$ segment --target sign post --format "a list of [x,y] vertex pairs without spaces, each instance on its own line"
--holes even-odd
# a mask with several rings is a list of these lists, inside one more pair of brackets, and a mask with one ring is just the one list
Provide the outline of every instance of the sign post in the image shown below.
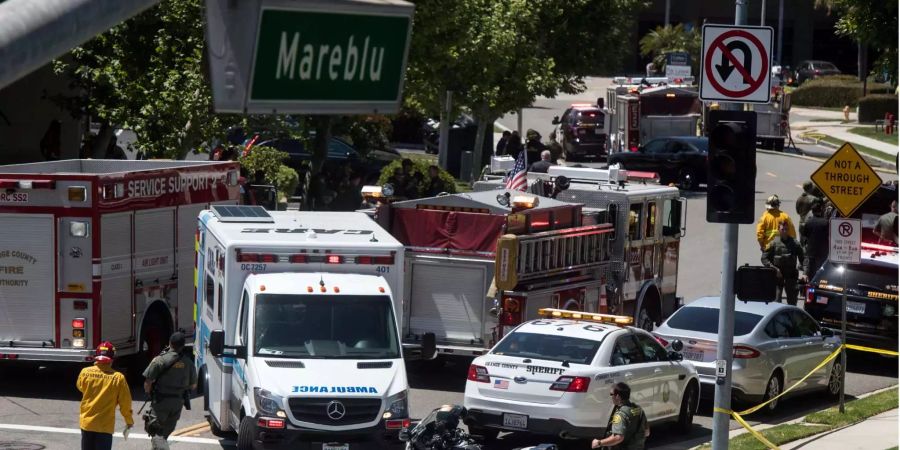
[[[841,333],[842,345],[846,345],[846,315],[847,307],[846,284],[846,264],[857,264],[861,261],[861,220],[855,219],[833,218],[830,222],[829,239],[830,243],[829,254],[829,261],[836,263],[841,263],[845,265],[840,267],[842,287],[841,306]],[[844,414],[844,407],[846,363],[846,348],[841,351],[841,390],[839,396],[839,411]]]
[[206,0],[207,20],[206,35],[214,104],[216,112],[337,114],[392,113],[399,110],[410,37],[414,6],[406,1],[376,2],[353,0]]
[[771,27],[742,26],[734,25],[704,25],[702,31],[702,46],[700,80],[700,98],[705,101],[717,101],[751,103],[769,103],[771,92],[770,85],[771,81],[770,58],[774,33]]

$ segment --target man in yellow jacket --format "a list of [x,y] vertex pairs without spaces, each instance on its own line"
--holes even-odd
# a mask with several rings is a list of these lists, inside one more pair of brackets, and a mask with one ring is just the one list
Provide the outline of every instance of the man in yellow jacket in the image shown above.
[[132,401],[129,387],[123,374],[112,369],[111,364],[115,355],[115,348],[110,342],[106,341],[98,346],[95,353],[95,364],[82,370],[79,375],[76,385],[83,396],[80,406],[80,426],[82,434],[82,450],[110,450],[112,446],[112,437],[115,426],[115,411],[117,404],[128,428],[133,427],[132,406]]
[[788,235],[792,238],[797,239],[796,231],[791,219],[788,214],[780,210],[780,198],[776,195],[771,195],[766,201],[766,210],[760,218],[757,224],[757,239],[760,246],[760,251],[764,252],[771,241],[775,239],[778,235],[778,224],[782,222],[786,222],[788,227]]

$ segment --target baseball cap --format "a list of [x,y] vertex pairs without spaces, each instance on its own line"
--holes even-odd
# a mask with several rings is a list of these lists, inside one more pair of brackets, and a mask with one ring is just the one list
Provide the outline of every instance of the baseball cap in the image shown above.
[[115,348],[113,344],[108,341],[104,341],[96,347],[94,360],[97,362],[111,362],[115,355]]

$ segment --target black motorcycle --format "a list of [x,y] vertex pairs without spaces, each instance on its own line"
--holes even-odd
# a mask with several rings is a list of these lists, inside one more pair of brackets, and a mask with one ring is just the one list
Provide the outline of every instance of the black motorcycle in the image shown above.
[[[406,450],[481,450],[481,446],[471,435],[459,428],[460,423],[465,419],[467,412],[466,408],[460,405],[445,405],[434,410],[415,426],[411,429],[403,429],[400,433],[399,439],[406,442]],[[555,444],[541,444],[536,446],[521,448],[515,450],[558,450]]]

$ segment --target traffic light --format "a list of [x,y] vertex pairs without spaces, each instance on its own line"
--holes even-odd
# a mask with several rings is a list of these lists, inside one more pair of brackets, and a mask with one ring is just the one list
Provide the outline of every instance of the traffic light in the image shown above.
[[707,127],[708,143],[707,174],[707,222],[714,223],[750,224],[755,222],[754,202],[755,198],[756,165],[755,161],[756,129],[756,112],[739,111],[713,110],[708,113]]

